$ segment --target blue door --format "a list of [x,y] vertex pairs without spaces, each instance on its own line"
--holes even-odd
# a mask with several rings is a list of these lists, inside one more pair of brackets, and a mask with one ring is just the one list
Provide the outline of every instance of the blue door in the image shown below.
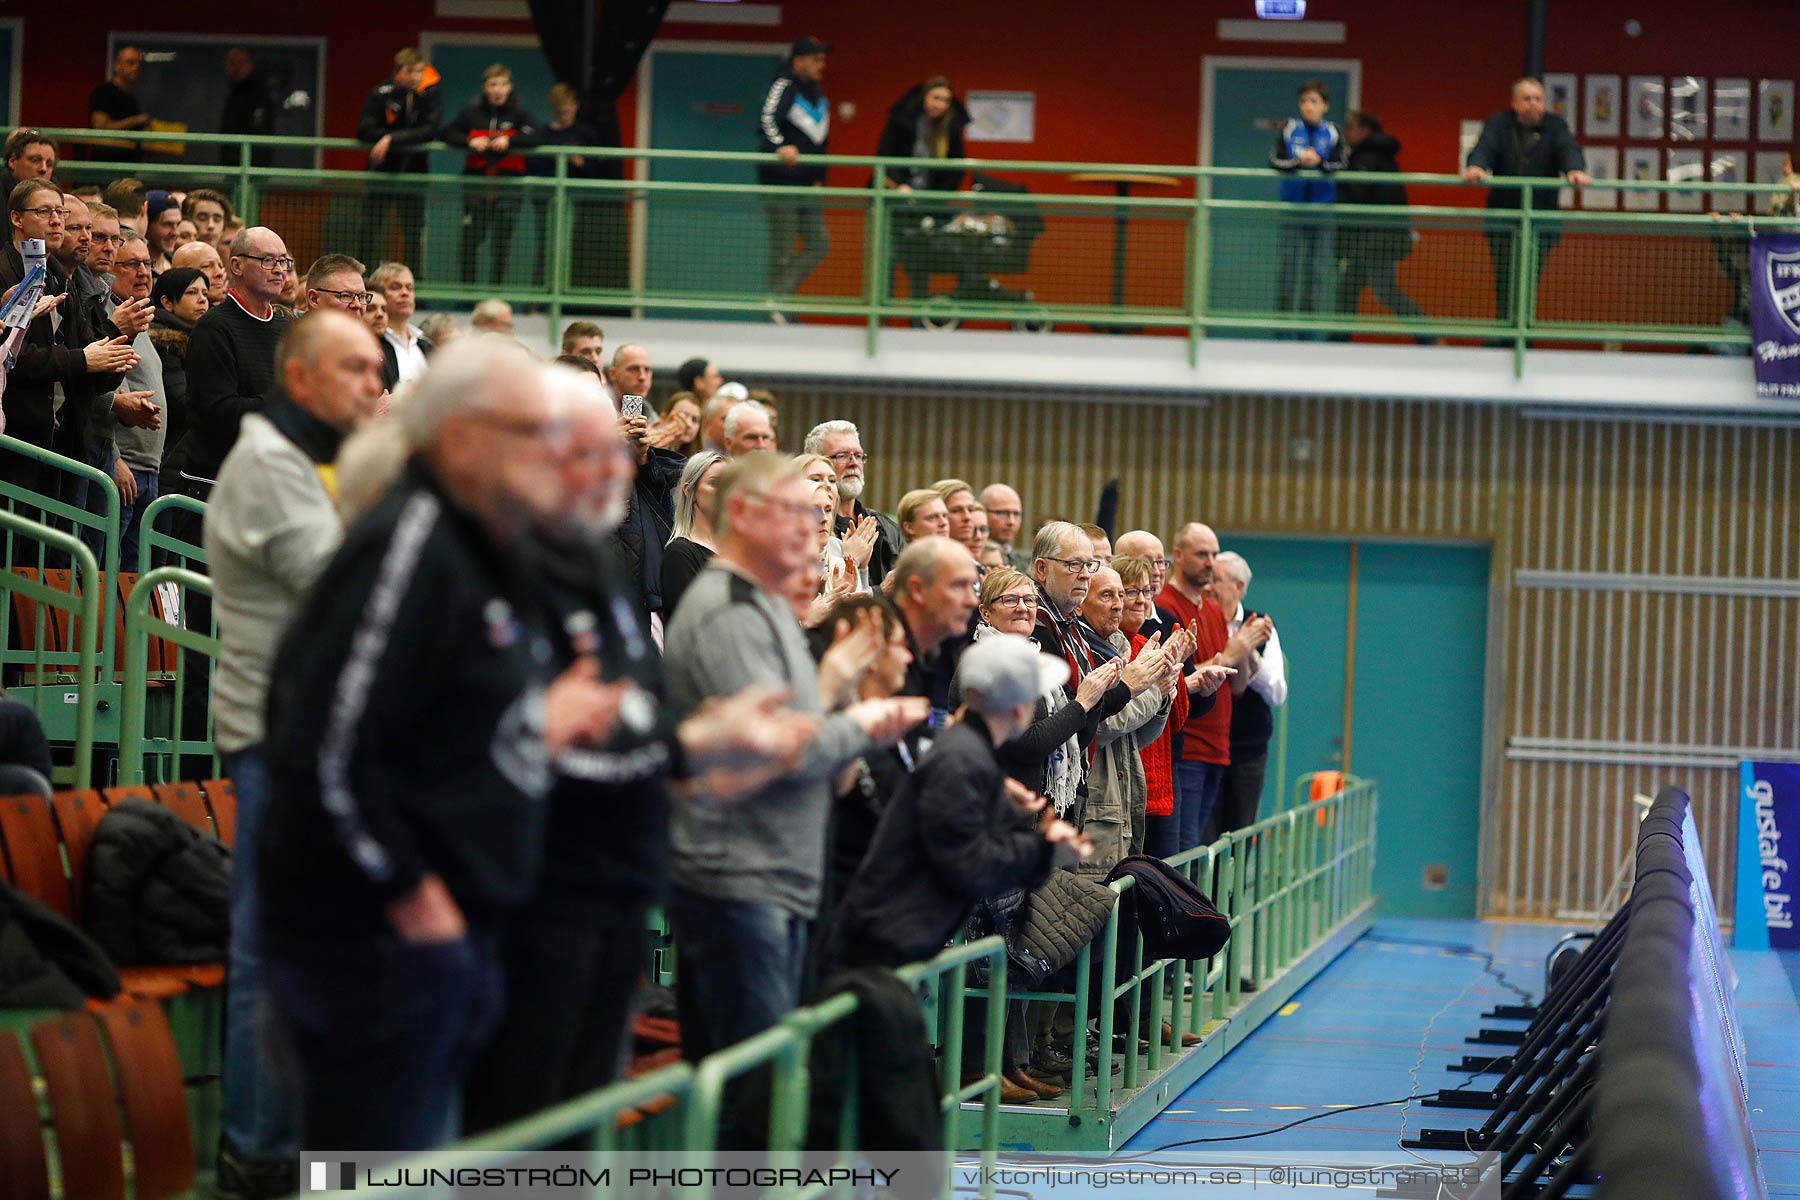
[[1476,913],[1483,702],[1490,548],[1483,546],[1311,540],[1222,533],[1222,547],[1242,553],[1254,573],[1245,606],[1274,617],[1289,667],[1286,778],[1279,778],[1273,746],[1261,812],[1266,816],[1290,802],[1294,780],[1311,771],[1336,768],[1379,781],[1380,793],[1376,886],[1385,913],[1468,917]]
[[[767,231],[760,205],[750,196],[685,193],[653,196],[647,205],[643,258],[646,287],[664,293],[759,299],[767,293]],[[717,151],[752,151],[756,149],[760,104],[781,64],[781,52],[738,53],[654,48],[648,144],[653,148]],[[649,175],[652,180],[705,184],[755,184],[754,164],[692,160],[652,162]],[[646,311],[650,315],[743,319],[745,314],[713,310]]]
[[[1274,134],[1284,121],[1297,114],[1297,91],[1302,84],[1313,79],[1325,84],[1331,96],[1327,119],[1341,124],[1344,113],[1354,104],[1351,69],[1339,60],[1310,65],[1292,65],[1292,60],[1279,60],[1283,65],[1245,65],[1209,62],[1213,81],[1211,110],[1203,115],[1210,134],[1210,161],[1202,165],[1225,167],[1267,167]],[[1236,315],[1274,312],[1278,254],[1275,223],[1266,212],[1216,212],[1212,213],[1208,306]],[[1229,178],[1212,181],[1212,196],[1217,199],[1274,202],[1278,196],[1278,182],[1269,179]],[[1228,337],[1269,336],[1253,330],[1232,329]]]

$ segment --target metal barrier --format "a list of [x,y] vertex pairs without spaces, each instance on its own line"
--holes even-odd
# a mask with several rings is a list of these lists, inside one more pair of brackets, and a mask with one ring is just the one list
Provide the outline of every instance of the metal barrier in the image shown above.
[[[1077,1046],[1067,1104],[1038,1104],[1005,1112],[1000,1136],[1008,1147],[1045,1151],[1108,1152],[1124,1142],[1229,1049],[1241,1041],[1373,922],[1373,876],[1378,790],[1373,780],[1352,780],[1335,795],[1288,810],[1166,860],[1210,896],[1231,922],[1232,940],[1211,960],[1145,960],[1141,932],[1123,927],[1119,901],[1093,950],[1076,960],[1074,988],[1067,992],[1014,992],[1012,998],[1073,1004]],[[962,1144],[990,1145],[981,1132],[965,1124]],[[1134,885],[1128,877],[1109,885],[1121,900]],[[1171,1046],[1162,1044],[1166,989]],[[1197,1046],[1179,1049],[1183,1033],[1202,1035]],[[1246,979],[1257,985],[1253,996],[1241,990]],[[1118,1011],[1126,1013],[1124,1031],[1117,1028]],[[1096,1058],[1090,1079],[1088,1052]]]
[[[727,1083],[767,1067],[771,1075],[770,1121],[763,1149],[776,1161],[805,1151],[810,1109],[811,1051],[816,1038],[853,1020],[859,1003],[853,995],[841,994],[793,1012],[780,1024],[691,1065],[682,1062],[600,1090],[477,1137],[382,1168],[384,1175],[410,1177],[452,1167],[460,1170],[503,1163],[521,1153],[585,1136],[589,1149],[606,1154],[653,1151],[679,1155],[682,1166],[706,1166],[716,1152]],[[1004,999],[1005,943],[997,937],[948,948],[929,961],[905,966],[895,973],[912,988],[942,987],[946,1000],[939,1007],[946,1031],[940,1043],[942,1070],[951,1079],[959,1078],[966,974],[971,964],[984,960],[1000,985],[1001,1003],[990,1005],[983,1076],[967,1086],[945,1087],[941,1099],[947,1145],[953,1146],[957,1120],[965,1103],[978,1105],[985,1134],[980,1160],[984,1170],[979,1195],[992,1196],[994,1184],[987,1177],[997,1158],[1002,1045],[1000,1016]],[[880,1147],[860,1147],[856,1117],[860,1073],[852,1056],[837,1126],[835,1164],[847,1164],[861,1151],[879,1152]],[[781,1193],[798,1198],[821,1195],[829,1189],[820,1185]],[[396,1197],[436,1195],[422,1189],[396,1191]]]
[[[933,164],[1040,179],[1037,191],[898,192],[885,187],[775,188],[752,183],[754,166],[773,157],[751,153],[564,147],[533,151],[554,173],[509,179],[252,166],[255,148],[301,147],[356,164],[365,148],[353,140],[182,135],[204,155],[231,146],[237,166],[64,161],[71,177],[98,183],[125,173],[234,189],[240,214],[279,229],[302,266],[324,250],[352,251],[370,263],[401,256],[413,265],[426,304],[461,306],[490,296],[548,308],[554,327],[569,309],[628,309],[640,316],[813,314],[864,324],[871,354],[887,321],[945,329],[968,321],[1035,331],[1061,325],[1185,334],[1191,352],[1205,335],[1347,337],[1354,333],[1505,341],[1521,355],[1531,340],[1578,344],[1703,346],[1738,354],[1747,346],[1748,222],[1719,220],[1702,209],[1766,208],[1786,185],[1598,180],[1587,193],[1611,208],[1668,205],[1670,212],[1550,208],[1556,187],[1507,177],[1467,186],[1457,175],[1337,173],[1337,181],[1411,185],[1411,206],[1291,204],[1276,200],[1281,174],[1267,169],[981,160]],[[816,211],[833,248],[797,283],[772,232]],[[1072,192],[1068,175],[1099,170],[1150,173],[1174,180],[1173,194],[1130,196]],[[914,160],[832,155],[815,159],[860,184]],[[571,155],[620,166],[635,179],[569,178]],[[1493,186],[1517,188],[1522,208],[1481,208]],[[66,144],[94,143],[92,130],[46,130]],[[111,131],[107,140],[155,141],[163,135]],[[1757,218],[1767,227],[1800,228],[1795,217]],[[1363,291],[1376,295],[1377,307],[1362,311]]]
[[[170,781],[181,778],[180,763],[183,756],[211,756],[214,777],[220,772],[213,740],[210,705],[204,723],[204,739],[187,737],[186,713],[190,652],[216,662],[220,650],[215,625],[208,617],[213,632],[205,633],[185,627],[190,596],[212,597],[210,579],[180,567],[159,567],[141,574],[125,608],[125,665],[120,723],[118,775],[120,784]],[[153,699],[163,701],[155,706],[166,718],[166,736],[150,736],[145,729]],[[153,685],[150,663],[152,641],[161,642],[165,655],[173,650],[175,663],[164,661]],[[145,758],[154,760],[155,772],[150,771]]]
[[[94,554],[77,537],[8,511],[0,511],[0,525],[9,553],[17,548],[16,538],[25,537],[38,542],[37,565],[30,576],[9,569],[0,575],[0,640],[9,672],[28,664],[20,682],[7,685],[8,696],[31,695],[42,718],[46,708],[73,710],[72,739],[74,753],[72,787],[83,790],[91,785],[95,719],[99,703],[97,640],[103,615],[113,611],[102,603]],[[70,588],[57,588],[46,581],[46,550],[55,549],[73,564]],[[16,613],[31,624],[29,650],[11,650],[12,619]],[[54,624],[73,647],[57,654],[46,650],[46,638]],[[53,666],[73,667],[59,674],[49,669]]]
[[171,565],[191,569],[204,569],[206,562],[204,547],[158,529],[158,522],[165,514],[183,512],[204,516],[206,506],[203,502],[184,495],[172,493],[160,496],[147,507],[142,514],[138,562],[135,566],[140,575],[149,573],[154,567]]
[[[89,547],[97,566],[110,580],[119,568],[120,504],[116,482],[107,474],[87,464],[0,433],[0,459],[11,454],[48,468],[55,492],[27,489],[0,473],[0,501],[6,510],[37,524],[71,532]],[[100,636],[100,662],[114,662],[116,600],[110,595],[102,597],[101,614],[106,618]],[[46,564],[41,546],[35,563],[29,553],[19,553],[10,531],[4,540],[6,564],[15,567],[34,567],[41,572]],[[100,489],[102,511],[96,514],[79,502],[92,487]],[[52,655],[47,661],[73,663],[71,658]],[[53,566],[68,565],[58,560],[49,560]],[[7,656],[0,660],[11,663],[19,660]]]

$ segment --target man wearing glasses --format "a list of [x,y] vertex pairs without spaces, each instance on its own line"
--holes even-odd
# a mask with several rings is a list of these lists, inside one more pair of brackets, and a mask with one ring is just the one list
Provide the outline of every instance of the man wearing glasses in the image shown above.
[[[115,327],[132,338],[131,347],[138,357],[116,392],[98,399],[94,407],[89,462],[115,479],[120,503],[120,569],[136,570],[140,514],[156,498],[166,433],[163,418],[167,405],[161,358],[147,333],[152,314],[149,297],[152,284],[151,252],[144,239],[134,233],[124,239],[116,255],[110,291],[102,300],[103,308]],[[89,511],[104,513],[104,498],[96,488],[88,496]],[[99,557],[104,551],[103,535],[91,530],[90,545]]]
[[304,309],[309,313],[323,309],[338,309],[362,320],[371,296],[364,282],[364,264],[351,256],[342,254],[327,254],[315,260],[305,275]]
[[997,482],[989,485],[980,492],[980,502],[986,510],[990,526],[990,538],[1001,546],[1008,564],[1030,575],[1032,563],[1029,548],[1014,548],[1022,523],[1022,500],[1019,493],[1009,485]]
[[838,476],[839,507],[835,521],[835,534],[841,538],[847,538],[865,529],[865,522],[874,521],[876,533],[867,566],[868,584],[877,589],[892,569],[905,543],[898,522],[890,515],[867,508],[860,502],[865,486],[865,472],[870,456],[864,451],[857,427],[849,421],[835,420],[819,424],[808,433],[804,445],[805,454],[821,454],[831,461]]
[[[693,1061],[777,1024],[798,1004],[813,922],[820,916],[829,814],[836,771],[872,746],[891,744],[927,715],[924,698],[859,701],[824,719],[795,765],[748,794],[725,799],[704,792],[677,798],[673,806],[671,916],[680,957],[678,988],[684,1054]],[[721,473],[712,502],[718,556],[689,586],[667,634],[665,659],[671,702],[682,715],[751,685],[786,690],[794,712],[817,715],[824,709],[817,667],[782,590],[815,553],[815,485],[793,458],[764,452],[733,459]],[[740,1098],[726,1102],[728,1111],[744,1112],[749,1106]],[[724,1140],[731,1147],[746,1131],[740,1123]]]
[[[58,258],[68,215],[60,188],[40,179],[18,183],[8,198],[12,236],[0,265],[0,293],[21,283],[25,274],[20,244],[27,239],[42,239],[48,251],[44,295],[63,298],[57,306],[29,323],[6,381],[4,404],[6,434],[78,460],[85,460],[93,398],[112,392],[137,357],[118,330],[102,322],[96,309],[69,296],[69,275]],[[0,477],[27,489],[80,503],[73,476],[36,461],[8,454],[0,459]]]
[[275,380],[275,350],[291,319],[274,304],[295,267],[282,239],[270,228],[259,226],[243,230],[231,241],[226,265],[229,287],[224,301],[201,316],[192,333],[186,360],[191,418],[186,468],[182,472],[183,492],[197,499],[206,500],[224,458],[236,440],[242,416],[261,411]]

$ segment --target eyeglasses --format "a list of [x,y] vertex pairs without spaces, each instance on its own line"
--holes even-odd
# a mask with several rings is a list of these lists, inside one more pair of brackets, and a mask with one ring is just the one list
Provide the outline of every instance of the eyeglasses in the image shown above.
[[1076,560],[1071,560],[1046,556],[1047,560],[1060,563],[1066,566],[1075,574],[1091,574],[1098,570],[1101,564],[1099,560],[1094,559]]
[[1036,596],[1032,594],[1006,594],[995,598],[990,606],[1014,612],[1025,610],[1034,610],[1040,606]]
[[337,297],[341,302],[350,307],[365,307],[373,300],[373,294],[368,292],[346,291],[319,288],[311,290],[323,295],[329,295]]
[[152,267],[152,260],[147,258],[140,259],[116,260],[114,264],[115,269],[131,271],[150,271]]
[[824,456],[831,462],[842,465],[862,465],[868,463],[871,459],[870,455],[861,451],[841,451],[830,455]]
[[1162,570],[1166,570],[1170,563],[1169,559],[1162,557],[1148,558],[1147,556],[1146,561],[1154,568]]
[[745,498],[762,502],[791,518],[802,519],[815,523],[824,520],[829,510],[815,503],[781,501],[762,493],[750,493]]
[[63,207],[42,206],[20,210],[22,212],[34,214],[41,219],[64,219],[68,216],[69,210]]
[[296,265],[293,257],[272,255],[264,256],[232,254],[231,257],[257,262],[266,270],[271,272],[282,271],[292,271]]
[[1151,588],[1124,588],[1122,594],[1127,600],[1135,598],[1150,599],[1155,595],[1155,590]]
[[123,235],[95,232],[91,234],[92,242],[97,245],[121,245],[125,244],[126,239]]

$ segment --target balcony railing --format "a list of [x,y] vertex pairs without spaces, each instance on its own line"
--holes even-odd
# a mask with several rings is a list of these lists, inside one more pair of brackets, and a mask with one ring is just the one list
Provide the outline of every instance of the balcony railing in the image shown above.
[[[763,320],[775,317],[863,325],[871,355],[885,327],[1145,332],[1186,336],[1192,357],[1206,335],[1346,339],[1354,335],[1501,343],[1523,353],[1527,345],[1680,347],[1747,353],[1748,245],[1753,228],[1800,229],[1796,218],[1763,215],[1787,185],[1597,181],[1579,207],[1558,207],[1555,185],[1502,177],[1474,186],[1446,174],[1336,174],[1337,181],[1407,184],[1410,206],[1280,203],[1278,172],[1261,169],[958,159],[983,189],[933,193],[873,186],[883,166],[914,166],[917,160],[828,155],[829,185],[805,190],[756,184],[755,167],[774,158],[754,153],[544,147],[539,175],[499,179],[461,176],[456,148],[434,146],[430,174],[365,173],[361,145],[351,140],[181,135],[184,159],[122,162],[88,130],[46,130],[64,146],[114,157],[65,161],[64,172],[79,183],[136,175],[157,186],[224,189],[246,219],[276,228],[302,266],[324,251],[347,251],[373,264],[397,256],[412,265],[425,306],[460,307],[490,296],[548,310],[554,324],[575,312],[628,312],[636,316]],[[771,209],[797,203],[819,209],[830,249],[792,293],[772,293]],[[309,152],[321,168],[257,165],[276,150]],[[607,163],[622,178],[572,178],[572,160]],[[1071,178],[1085,173],[1152,176],[1115,192],[1115,185]],[[1521,208],[1486,208],[1489,186],[1516,189]],[[171,135],[107,133],[108,141],[168,142]],[[1409,305],[1381,286],[1391,279]]]

